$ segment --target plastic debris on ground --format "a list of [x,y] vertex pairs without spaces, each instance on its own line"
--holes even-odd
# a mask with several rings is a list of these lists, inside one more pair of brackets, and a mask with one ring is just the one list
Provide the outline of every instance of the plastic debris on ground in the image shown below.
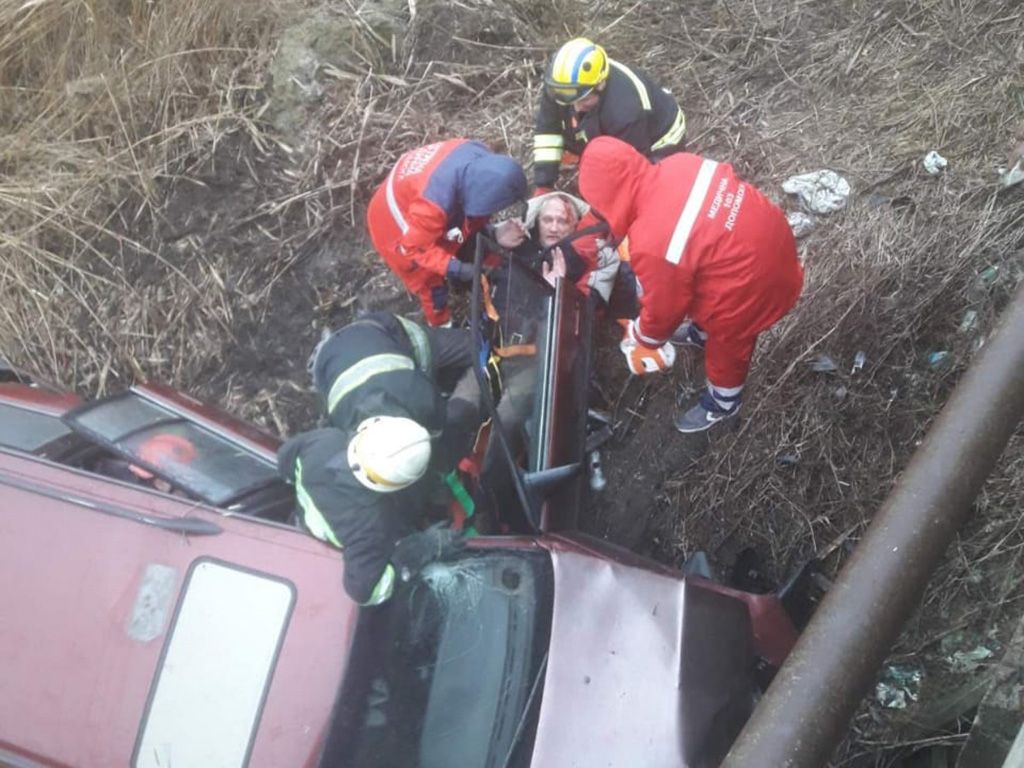
[[849,393],[848,389],[843,386],[839,386],[833,393],[834,398],[839,402],[843,402],[845,400]]
[[964,315],[959,326],[959,331],[962,333],[968,333],[974,329],[977,325],[978,313],[974,310],[968,310]]
[[852,367],[851,368],[851,374],[854,374],[863,369],[866,362],[866,353],[862,351],[858,351],[855,355]]
[[811,370],[818,372],[833,372],[837,370],[837,366],[831,357],[826,354],[819,354],[812,360],[809,363]]
[[603,471],[600,452],[597,450],[592,450],[589,455],[588,466],[589,482],[591,490],[598,492],[602,491],[608,485]]
[[781,453],[776,456],[776,463],[782,466],[793,466],[799,463],[799,455],[794,452],[788,452],[786,453]]
[[1024,142],[1011,151],[1008,161],[1008,167],[998,169],[1001,184],[1005,187],[1009,187],[1017,184],[1024,180]]
[[947,366],[951,361],[950,352],[943,350],[930,352],[927,357],[927,361],[930,368],[937,370]]
[[957,651],[946,657],[946,661],[951,671],[956,672],[969,673],[975,671],[994,655],[993,651],[982,645],[980,645],[969,651]]
[[934,150],[929,152],[924,158],[922,163],[926,172],[932,175],[937,175],[942,173],[948,166],[948,160]]
[[976,281],[979,287],[987,287],[993,285],[998,281],[1000,272],[998,265],[991,265],[978,274]]
[[804,237],[810,233],[815,227],[815,220],[809,215],[801,211],[792,211],[787,214],[787,220],[793,232],[795,238],[799,239]]
[[851,191],[848,181],[832,170],[821,170],[789,177],[781,187],[785,193],[798,195],[805,209],[815,213],[826,214],[843,209],[847,204]]
[[884,707],[891,709],[905,709],[909,703],[918,701],[922,678],[922,671],[918,668],[907,665],[894,664],[884,668],[881,678],[875,687],[875,699]]

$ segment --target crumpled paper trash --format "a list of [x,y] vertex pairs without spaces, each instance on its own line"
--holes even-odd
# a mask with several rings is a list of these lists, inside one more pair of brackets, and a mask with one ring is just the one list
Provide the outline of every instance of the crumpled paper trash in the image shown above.
[[809,234],[815,228],[815,220],[809,215],[801,211],[792,211],[787,214],[787,220],[793,232],[795,238],[799,239]]
[[937,175],[947,168],[948,164],[947,160],[937,152],[933,150],[929,152],[924,158],[922,162],[926,172],[932,175]]
[[850,186],[846,179],[832,170],[820,170],[791,177],[784,182],[782,186],[784,193],[798,195],[805,209],[815,213],[826,214],[845,208],[851,192]]

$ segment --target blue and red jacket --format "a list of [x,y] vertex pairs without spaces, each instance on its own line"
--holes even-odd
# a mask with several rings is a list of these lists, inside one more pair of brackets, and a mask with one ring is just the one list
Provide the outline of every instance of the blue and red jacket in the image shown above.
[[371,205],[368,215],[368,225],[374,242],[432,272],[443,276],[460,245],[485,226],[490,216],[526,196],[527,184],[523,170],[513,158],[493,152],[480,142],[463,139],[452,139],[411,150],[401,157],[378,192],[383,191],[387,206]]

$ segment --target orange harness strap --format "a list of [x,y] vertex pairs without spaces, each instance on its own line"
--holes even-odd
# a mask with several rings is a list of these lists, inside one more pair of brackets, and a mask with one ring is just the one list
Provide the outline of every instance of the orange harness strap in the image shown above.
[[[497,346],[493,348],[494,354],[501,358],[536,355],[537,349],[535,344],[518,344],[506,346]],[[490,293],[490,284],[486,275],[481,275],[481,283],[485,313],[490,320],[496,323],[501,319],[493,303]]]
[[508,358],[522,356],[529,356],[536,355],[537,349],[536,344],[518,344],[494,348],[494,353],[503,359]]

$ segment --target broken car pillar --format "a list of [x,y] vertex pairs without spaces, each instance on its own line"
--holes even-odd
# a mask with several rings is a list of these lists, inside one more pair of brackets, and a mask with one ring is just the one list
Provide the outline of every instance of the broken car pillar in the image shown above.
[[964,376],[824,600],[722,764],[726,768],[818,768],[826,764],[901,629],[920,601],[929,577],[970,510],[972,502],[1024,413],[1024,286],[1022,282],[998,328]]

